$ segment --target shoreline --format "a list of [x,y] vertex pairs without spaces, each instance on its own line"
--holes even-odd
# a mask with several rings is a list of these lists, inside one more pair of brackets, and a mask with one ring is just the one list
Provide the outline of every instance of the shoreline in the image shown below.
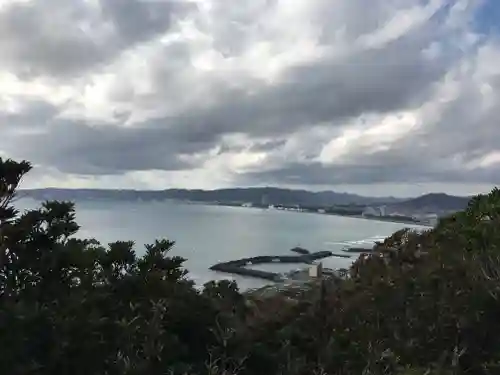
[[408,220],[394,218],[390,218],[384,219],[386,218],[369,217],[365,217],[361,215],[350,215],[330,214],[332,215],[355,218],[356,219],[360,219],[376,221],[383,222],[395,223],[408,224],[423,227],[429,228],[433,228],[434,227],[430,224],[424,223],[420,223]]
[[[402,224],[407,224],[416,226],[429,228],[433,228],[433,225],[427,223],[423,223],[417,222],[411,220],[401,219],[397,217],[378,217],[374,216],[352,215],[338,213],[328,212],[320,212],[309,210],[283,209],[273,209],[262,207],[237,205],[228,203],[202,202],[195,202],[198,204],[213,206],[232,207],[237,208],[252,209],[256,209],[264,211],[275,211],[295,213],[310,214],[336,216],[348,218],[368,220],[382,222]],[[190,201],[189,204],[193,204]]]
[[[289,250],[300,254],[295,256],[286,255],[278,256],[262,256],[245,258],[219,263],[208,268],[213,271],[252,278],[256,278],[269,281],[264,286],[256,288],[249,288],[250,293],[262,291],[274,291],[291,287],[295,288],[314,281],[314,278],[309,277],[307,264],[313,264],[310,260],[305,262],[299,260],[305,260],[312,255],[318,255],[323,252],[310,253],[308,250],[296,247]],[[408,220],[392,218],[367,217],[360,215],[344,215],[337,213],[328,213],[312,211],[288,210],[275,210],[267,208],[216,203],[208,204],[211,205],[240,208],[251,208],[263,210],[280,211],[326,215],[332,215],[355,219],[360,219],[410,225],[414,227],[429,229],[433,227],[432,225],[423,223],[418,223]],[[303,268],[283,273],[279,273],[255,269],[246,268],[245,266],[249,264],[256,264],[277,263],[305,263]],[[373,248],[366,248],[351,247],[342,250],[343,254],[331,252],[328,255],[324,254],[318,258],[328,258],[333,257],[352,258],[354,262],[362,253],[370,252]],[[328,269],[329,277],[338,276],[341,269]]]
[[[412,225],[422,227],[431,228],[435,227],[433,225],[395,217],[387,217],[365,216],[357,214],[344,214],[337,212],[318,212],[317,210],[303,209],[299,210],[295,209],[271,209],[267,207],[251,206],[245,206],[244,204],[227,202],[195,201],[169,198],[162,200],[117,200],[121,202],[144,203],[170,202],[191,205],[213,206],[217,206],[239,208],[249,208],[263,210],[290,212],[310,214],[338,216],[348,218],[370,220],[374,221],[395,223]],[[103,198],[94,198],[90,199],[87,198],[83,199],[73,199],[72,201],[77,204],[84,202],[98,202],[115,201]],[[41,202],[41,200],[30,196],[20,196],[19,199],[30,199],[36,202]]]

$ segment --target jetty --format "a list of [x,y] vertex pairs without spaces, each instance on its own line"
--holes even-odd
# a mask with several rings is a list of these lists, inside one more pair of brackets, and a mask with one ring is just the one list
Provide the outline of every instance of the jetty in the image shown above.
[[[313,264],[314,261],[324,258],[334,256],[338,257],[349,258],[349,255],[335,254],[330,251],[320,251],[311,253],[305,249],[299,248],[308,252],[297,255],[265,256],[258,256],[245,258],[224,262],[218,263],[210,267],[210,270],[222,272],[260,278],[273,281],[283,281],[284,277],[282,274],[274,272],[253,269],[247,268],[247,266],[263,264],[282,263],[294,263]],[[298,252],[296,247],[290,251]]]
[[366,253],[374,251],[372,249],[372,248],[354,247],[349,247],[342,250],[343,252],[352,253]]
[[309,250],[303,248],[299,246],[292,248],[290,251],[303,255],[307,255],[310,254]]

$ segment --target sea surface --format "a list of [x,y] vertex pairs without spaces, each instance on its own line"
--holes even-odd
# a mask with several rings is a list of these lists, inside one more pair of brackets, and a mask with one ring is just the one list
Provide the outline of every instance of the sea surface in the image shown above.
[[[171,254],[186,258],[185,266],[189,271],[189,277],[199,285],[211,280],[234,279],[242,290],[259,287],[270,283],[264,280],[230,275],[209,270],[210,266],[218,262],[259,255],[291,255],[290,248],[300,246],[312,251],[329,250],[338,253],[344,246],[368,246],[400,229],[411,225],[320,214],[238,207],[215,206],[177,202],[127,202],[105,201],[85,201],[76,203],[77,221],[82,227],[76,237],[87,238],[92,236],[104,244],[118,240],[133,240],[136,244],[136,252],[139,256],[145,252],[144,244],[151,243],[156,239],[166,238],[176,242]],[[355,253],[351,259],[333,257],[321,260],[326,268],[347,268],[356,258]],[[255,268],[277,272],[284,272],[305,267],[301,264],[273,264],[259,266]],[[21,199],[16,204],[20,209],[33,208],[39,203],[28,199]]]

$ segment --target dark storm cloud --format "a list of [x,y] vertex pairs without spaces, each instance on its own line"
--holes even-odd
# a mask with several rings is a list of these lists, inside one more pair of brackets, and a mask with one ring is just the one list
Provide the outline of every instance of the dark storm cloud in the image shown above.
[[104,0],[100,2],[102,9],[103,18],[112,22],[123,44],[127,46],[138,41],[146,40],[152,36],[165,32],[171,27],[174,17],[184,15],[192,7],[175,0],[166,1],[162,0],[143,1],[139,0]]
[[[215,147],[223,135],[235,132],[244,133],[251,137],[279,137],[277,141],[270,141],[268,149],[276,149],[283,144],[283,138],[301,128],[307,128],[314,124],[325,122],[333,126],[343,125],[343,121],[370,112],[383,113],[409,106],[417,106],[426,98],[432,83],[446,72],[450,62],[445,59],[430,62],[423,59],[419,51],[430,41],[426,39],[400,40],[381,50],[365,51],[335,63],[329,60],[292,69],[288,72],[282,84],[269,87],[261,86],[258,95],[248,95],[244,92],[221,88],[217,105],[201,111],[193,110],[175,117],[158,118],[132,128],[116,126],[93,127],[71,123],[50,127],[47,133],[33,135],[31,141],[34,145],[52,142],[54,146],[48,156],[45,151],[32,155],[37,159],[43,158],[66,172],[81,173],[98,173],[100,164],[102,173],[121,173],[128,170],[160,169],[169,170],[191,167],[179,161],[176,152],[185,154],[199,152]],[[251,151],[264,150],[265,146],[257,143]],[[229,149],[222,145],[220,153]]]
[[21,133],[28,131],[43,130],[47,123],[53,120],[54,118],[59,112],[58,108],[40,99],[33,100],[24,100],[21,112],[2,112],[0,109],[0,129],[3,135]]
[[492,104],[489,108],[484,108],[484,95],[481,94],[480,85],[473,84],[472,79],[465,79],[458,89],[458,97],[444,105],[441,115],[437,118],[428,118],[422,127],[393,143],[388,150],[374,151],[362,144],[349,156],[348,161],[342,164],[322,164],[318,162],[290,162],[262,171],[253,171],[240,177],[240,184],[248,184],[255,180],[266,185],[274,181],[280,184],[295,184],[299,185],[312,184],[323,185],[388,183],[482,183],[496,185],[500,184],[500,163],[481,166],[480,161],[489,155],[496,152],[500,155],[498,118],[500,118],[500,108],[496,103],[500,103],[500,87],[493,85],[488,98]]
[[174,124],[186,137],[213,138],[214,134],[222,134],[234,132],[242,132],[252,136],[283,136],[296,130],[320,123],[328,123],[332,126],[342,125],[344,121],[368,113],[385,113],[402,108],[419,106],[427,98],[434,82],[442,77],[447,71],[451,63],[446,57],[432,61],[425,60],[421,54],[421,50],[429,41],[416,41],[409,47],[403,39],[382,50],[363,51],[340,61],[327,60],[290,69],[282,83],[276,86],[260,87],[258,95],[249,95],[240,91],[228,91],[222,93],[218,105],[202,111],[191,111],[175,119]]
[[[499,167],[467,169],[462,163],[472,162],[498,149],[500,94],[500,76],[488,75],[494,106],[484,110],[484,96],[474,74],[476,50],[459,42],[461,31],[447,29],[446,22],[452,8],[445,5],[405,32],[370,47],[360,46],[360,36],[373,33],[397,13],[393,9],[423,4],[417,1],[372,1],[371,12],[365,12],[366,0],[354,0],[332,7],[330,0],[317,0],[318,8],[314,21],[324,26],[316,42],[326,49],[324,55],[285,69],[272,83],[232,73],[221,78],[216,74],[197,74],[190,63],[198,45],[181,39],[161,47],[146,64],[153,88],[142,95],[130,82],[134,77],[123,75],[110,96],[110,102],[160,110],[155,118],[130,125],[64,119],[61,115],[69,104],[49,105],[40,100],[26,104],[19,114],[0,113],[0,126],[4,135],[0,147],[16,157],[26,158],[66,173],[93,175],[118,174],[141,170],[187,170],[203,166],[206,159],[191,157],[213,149],[218,156],[236,152],[264,152],[269,154],[270,164],[248,173],[238,172],[238,184],[354,184],[400,182],[499,182]],[[96,9],[80,1],[44,0],[11,6],[0,13],[0,67],[28,77],[45,75],[64,80],[92,72],[142,42],[147,42],[173,28],[178,18],[201,11],[180,1],[103,0]],[[313,161],[333,136],[351,121],[367,115],[382,115],[400,111],[415,111],[432,99],[437,86],[462,60],[474,66],[458,77],[460,84],[458,96],[440,106],[444,108],[440,115],[423,117],[421,129],[410,133],[385,150],[374,152],[361,144],[344,165],[323,165]],[[234,59],[239,58],[260,39],[249,31],[259,19],[251,6],[272,8],[277,2],[251,3],[216,1],[213,6],[221,18],[206,23],[208,38],[216,52]],[[324,127],[328,138],[305,137],[295,146],[302,156],[288,161],[281,157],[289,139],[298,132],[315,132],[314,126]],[[115,120],[126,122],[134,109],[116,109]],[[338,54],[336,40],[341,32],[348,46]],[[438,53],[431,58],[422,51],[438,43]],[[232,143],[230,134],[244,135],[248,142]],[[207,93],[195,101],[189,99],[198,92]]]
[[[253,83],[252,92],[215,83],[211,91],[218,99],[216,105],[203,110],[191,109],[172,120],[173,125],[188,138],[213,139],[214,135],[238,132],[257,137],[266,136],[282,137],[299,129],[306,128],[319,123],[328,123],[330,127],[342,125],[348,120],[368,113],[385,113],[400,109],[417,107],[427,100],[436,82],[442,78],[463,52],[458,48],[429,60],[422,51],[446,35],[436,19],[431,19],[406,34],[378,48],[353,50],[344,57],[330,56],[287,69],[277,84],[269,85],[258,82]],[[157,72],[157,81],[163,83],[159,90],[172,87],[172,92],[179,88],[171,83],[175,78],[175,70],[168,69]],[[371,30],[360,26],[351,30],[352,37]],[[323,35],[336,33],[337,29],[326,24]]]
[[152,0],[148,1],[130,0],[107,0],[98,2],[98,7],[92,6],[81,0],[34,0],[27,2],[13,3],[0,13],[0,49],[2,53],[0,60],[0,66],[24,77],[42,76],[47,75],[55,77],[74,78],[94,67],[107,62],[125,49],[139,42],[146,41],[160,33],[168,31],[174,18],[186,14],[192,7],[177,1]]
[[286,144],[286,139],[275,139],[277,140],[273,140],[261,142],[256,142],[250,147],[250,151],[255,152],[270,152],[275,151],[282,147]]
[[262,172],[251,172],[244,175],[238,182],[244,185],[253,183],[258,180],[260,184],[300,185],[321,185],[326,186],[330,185],[357,184],[398,183],[409,184],[432,183],[475,183],[496,184],[500,183],[500,167],[467,170],[442,166],[435,166],[424,163],[420,164],[416,159],[414,163],[408,164],[403,162],[386,165],[380,163],[375,159],[372,165],[347,164],[343,165],[325,165],[318,163],[296,163]]
[[182,160],[181,156],[210,149],[214,144],[210,142],[192,141],[177,138],[168,129],[154,128],[123,128],[111,125],[93,124],[66,121],[54,123],[47,132],[35,134],[27,134],[22,137],[22,145],[15,148],[6,147],[11,154],[18,157],[37,161],[44,164],[54,166],[59,170],[66,173],[98,175],[103,174],[119,174],[129,171],[134,171],[155,169],[164,170],[175,170],[190,169],[194,167],[189,161]]

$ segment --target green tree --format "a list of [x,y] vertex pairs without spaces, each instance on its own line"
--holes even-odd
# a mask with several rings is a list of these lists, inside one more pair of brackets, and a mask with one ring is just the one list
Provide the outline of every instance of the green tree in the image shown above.
[[208,358],[209,349],[217,344],[216,328],[223,326],[215,302],[195,289],[182,266],[185,259],[167,256],[174,243],[166,239],[146,246],[145,256],[138,257],[133,250],[134,242],[114,242],[105,247],[92,239],[76,239],[79,227],[75,221],[74,204],[67,202],[44,202],[40,208],[19,213],[12,205],[16,190],[22,178],[31,168],[29,163],[0,159],[0,344],[2,351],[0,358],[0,372],[7,374],[135,374],[195,371],[202,371]]
[[[317,298],[318,290],[314,285],[292,301],[284,301],[281,292],[258,305],[265,305],[266,313],[258,316],[257,329],[243,333],[253,340],[246,365],[256,373],[278,373],[297,374],[319,372],[330,374],[400,375],[405,374],[466,374],[483,375],[500,373],[500,270],[500,191],[495,189],[489,194],[474,198],[466,210],[442,220],[435,229],[422,232],[402,229],[376,245],[373,252],[360,258],[354,263],[346,280],[329,280],[322,306]],[[318,314],[318,309],[324,309],[326,313]]]
[[209,282],[200,292],[187,277],[182,258],[168,255],[174,242],[162,239],[146,246],[144,256],[136,256],[133,242],[120,241],[104,246],[92,239],[79,239],[73,203],[67,202],[45,202],[37,209],[19,213],[12,204],[22,176],[31,169],[30,163],[0,159],[0,348],[0,373],[11,374],[228,374],[433,375],[495,375],[500,373],[500,193],[496,188],[489,194],[475,197],[465,210],[440,221],[436,228],[423,232],[400,230],[376,245],[371,253],[360,257],[351,267],[345,278],[328,278],[322,283],[311,283],[301,288],[270,294],[241,294],[233,281]]

